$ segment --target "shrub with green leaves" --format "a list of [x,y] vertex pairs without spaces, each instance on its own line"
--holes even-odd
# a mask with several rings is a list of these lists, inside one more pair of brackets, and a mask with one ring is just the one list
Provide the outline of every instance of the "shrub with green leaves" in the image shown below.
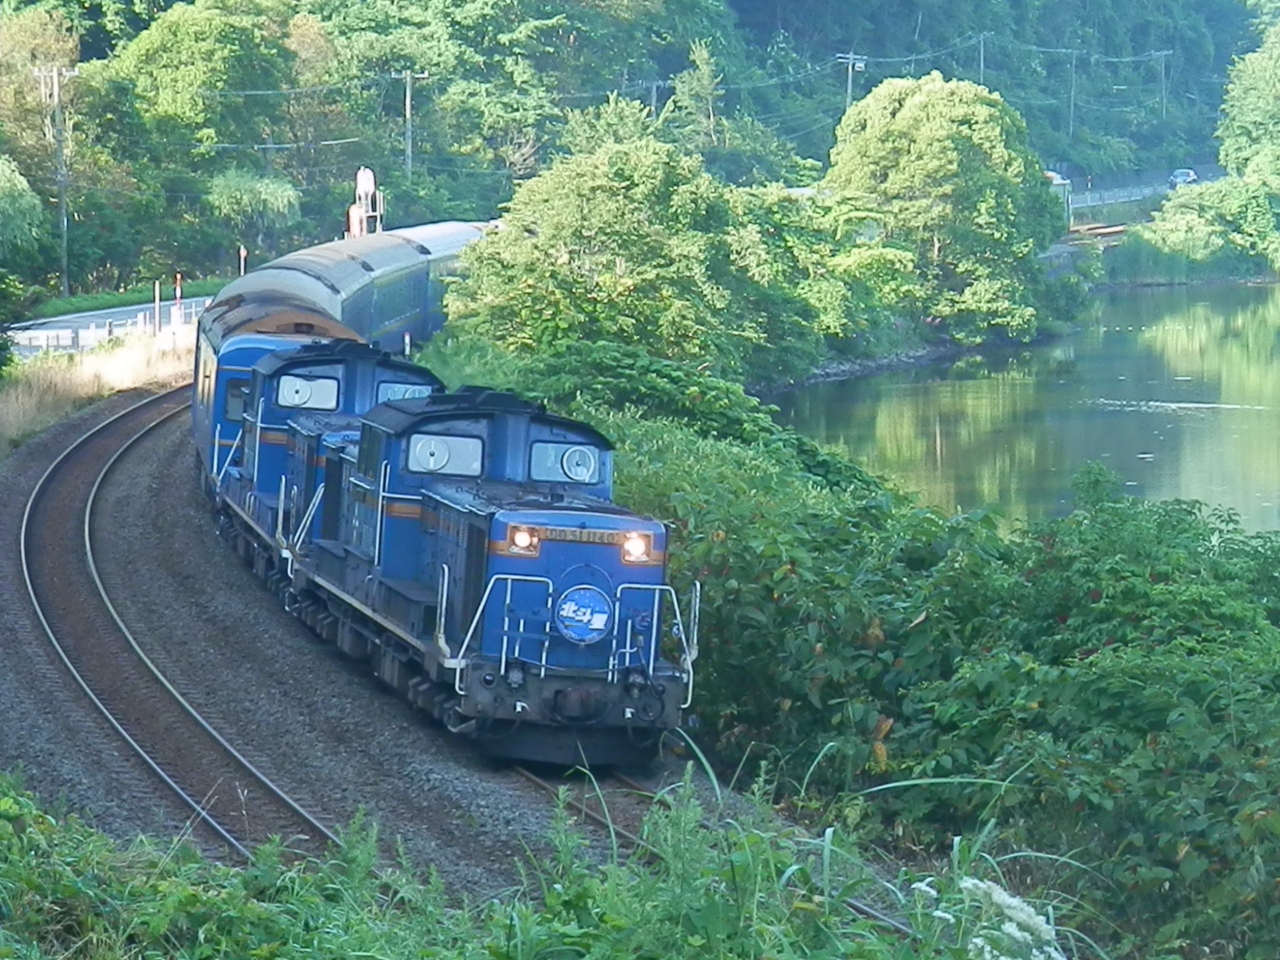
[[150,957],[212,958],[445,957],[461,960],[546,960],[591,957],[597,960],[689,960],[774,957],[890,960],[962,958],[990,943],[1008,960],[1060,960],[1069,941],[1086,947],[1071,930],[1057,930],[1035,906],[1010,894],[997,862],[971,855],[968,843],[938,877],[882,879],[830,829],[817,837],[776,821],[761,802],[704,808],[685,783],[668,790],[643,824],[649,857],[595,856],[562,807],[548,836],[534,839],[541,856],[529,860],[525,885],[481,904],[452,901],[438,882],[420,883],[404,868],[381,863],[375,832],[358,822],[344,833],[345,845],[322,862],[297,859],[275,844],[260,848],[243,869],[204,862],[180,838],[167,847],[142,839],[124,850],[71,817],[59,822],[7,779],[0,778],[0,957],[111,960]]
[[[1143,956],[1142,938],[1169,951],[1219,938],[1264,957],[1280,936],[1275,877],[1263,864],[1280,862],[1280,818],[1270,800],[1280,789],[1272,770],[1280,723],[1280,536],[1245,536],[1234,517],[1187,502],[1151,503],[1118,496],[1112,475],[1091,468],[1077,480],[1079,508],[1069,517],[1002,534],[991,516],[979,512],[949,518],[921,508],[858,472],[858,483],[834,483],[820,477],[748,396],[695,370],[604,345],[510,362],[472,346],[465,373],[478,380],[495,360],[511,385],[596,425],[617,442],[616,493],[619,502],[667,521],[672,531],[671,571],[682,594],[695,577],[703,582],[702,644],[695,709],[708,742],[728,764],[752,756],[782,768],[782,790],[836,820],[866,803],[848,799],[876,789],[875,817],[917,843],[934,844],[996,816],[1007,847],[1061,850],[1064,837],[1076,866],[1055,869],[1053,882],[1066,889],[1119,955]],[[895,777],[909,785],[880,792]]]

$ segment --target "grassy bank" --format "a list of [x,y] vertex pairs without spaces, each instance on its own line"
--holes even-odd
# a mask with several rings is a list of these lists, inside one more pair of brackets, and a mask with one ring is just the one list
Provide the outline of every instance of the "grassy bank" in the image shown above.
[[981,510],[951,517],[915,504],[844,459],[778,426],[739,386],[620,345],[584,344],[541,355],[500,353],[466,341],[435,345],[428,364],[462,381],[504,383],[595,424],[618,444],[615,481],[619,502],[666,520],[672,531],[671,572],[682,594],[695,577],[705,584],[697,710],[702,736],[724,764],[770,773],[781,799],[817,824],[844,825],[910,855],[943,855],[956,835],[988,830],[990,849],[1005,857],[1029,848],[1061,853],[1048,875],[1025,863],[1027,883],[1051,885],[1070,897],[1060,916],[1100,937],[1113,957],[1179,958],[1207,946],[1198,956],[1272,958],[1280,947],[1280,884],[1270,864],[1280,863],[1280,821],[1270,801],[1280,790],[1280,562],[1280,535],[1246,535],[1235,518],[1192,502],[1151,503],[1121,496],[1112,476],[1093,468],[1078,478],[1076,510],[1068,517],[1005,532]]
[[[763,806],[725,820],[725,811],[700,807],[690,790],[676,789],[648,816],[643,833],[654,856],[595,862],[563,811],[545,844],[550,852],[527,864],[526,883],[506,896],[481,904],[460,904],[436,883],[420,883],[405,866],[389,869],[377,864],[376,836],[360,826],[345,832],[345,845],[324,862],[286,860],[277,846],[260,849],[246,869],[202,861],[180,838],[170,842],[143,839],[122,848],[72,818],[55,819],[11,782],[0,777],[0,956],[108,960],[139,957],[446,957],[452,960],[553,960],[575,958],[665,960],[719,958],[859,958],[865,960],[978,957],[1051,960],[1094,955],[1075,933],[1053,928],[1042,905],[1032,905],[1006,892],[1000,866],[973,841],[958,840],[953,855],[932,874],[880,880],[831,830],[816,837],[779,825]],[[867,902],[891,922],[870,918]]]
[[[98,349],[78,354],[45,354],[26,362],[15,363],[0,372],[0,458],[29,437],[60,421],[87,404],[113,393],[153,384],[174,384],[190,376],[193,359],[193,343],[139,336],[117,341]],[[195,328],[181,328],[190,338]]]
[[1217,254],[1206,259],[1197,260],[1180,254],[1161,250],[1138,233],[1130,233],[1120,244],[1105,251],[1103,261],[1106,282],[1113,285],[1152,286],[1275,280],[1276,276],[1264,259],[1250,255],[1236,247],[1225,247]]

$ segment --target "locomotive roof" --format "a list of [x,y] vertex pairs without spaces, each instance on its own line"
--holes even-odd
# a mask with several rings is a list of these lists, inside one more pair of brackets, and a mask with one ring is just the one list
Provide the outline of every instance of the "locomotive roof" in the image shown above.
[[513,393],[480,386],[464,386],[452,392],[437,394],[430,397],[390,401],[372,408],[365,416],[366,421],[394,435],[407,433],[424,424],[465,418],[522,415],[539,422],[568,429],[584,435],[603,449],[612,450],[614,445],[594,428],[582,422],[548,413],[544,405],[526,400]]
[[382,367],[401,370],[419,376],[425,376],[436,390],[442,390],[445,384],[430,370],[408,360],[359,341],[338,340],[334,341],[308,343],[295,348],[277,351],[262,358],[255,366],[255,370],[265,376],[271,376],[296,364],[372,360]]

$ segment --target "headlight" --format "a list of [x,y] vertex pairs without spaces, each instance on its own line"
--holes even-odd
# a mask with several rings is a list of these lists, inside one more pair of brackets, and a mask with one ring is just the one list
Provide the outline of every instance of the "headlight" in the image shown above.
[[508,531],[507,552],[513,555],[528,557],[537,557],[540,549],[540,540],[537,534],[528,528],[520,526],[511,526]]
[[625,563],[646,563],[650,561],[651,547],[651,535],[640,533],[629,533],[623,541],[622,558]]

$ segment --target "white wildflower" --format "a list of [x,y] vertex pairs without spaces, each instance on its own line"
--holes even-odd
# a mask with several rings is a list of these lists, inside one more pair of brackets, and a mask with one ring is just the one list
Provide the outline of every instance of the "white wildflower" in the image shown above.
[[1021,899],[1011,894],[995,883],[967,877],[960,880],[960,887],[964,892],[975,894],[987,904],[997,909],[1016,925],[1040,941],[1052,943],[1056,939],[1052,928],[1031,906]]
[[936,881],[931,877],[923,881],[916,882],[911,884],[910,889],[923,895],[931,899],[937,899],[939,895],[937,891],[930,885]]
[[1000,928],[1003,933],[1013,941],[1030,945],[1034,943],[1032,936],[1026,931],[1011,920],[1007,920],[1002,923]]
[[968,945],[968,952],[971,960],[996,960],[997,956],[986,941],[981,937],[975,936],[970,941]]
[[931,912],[931,916],[948,924],[955,924],[955,917],[951,914],[941,910],[935,910]]

